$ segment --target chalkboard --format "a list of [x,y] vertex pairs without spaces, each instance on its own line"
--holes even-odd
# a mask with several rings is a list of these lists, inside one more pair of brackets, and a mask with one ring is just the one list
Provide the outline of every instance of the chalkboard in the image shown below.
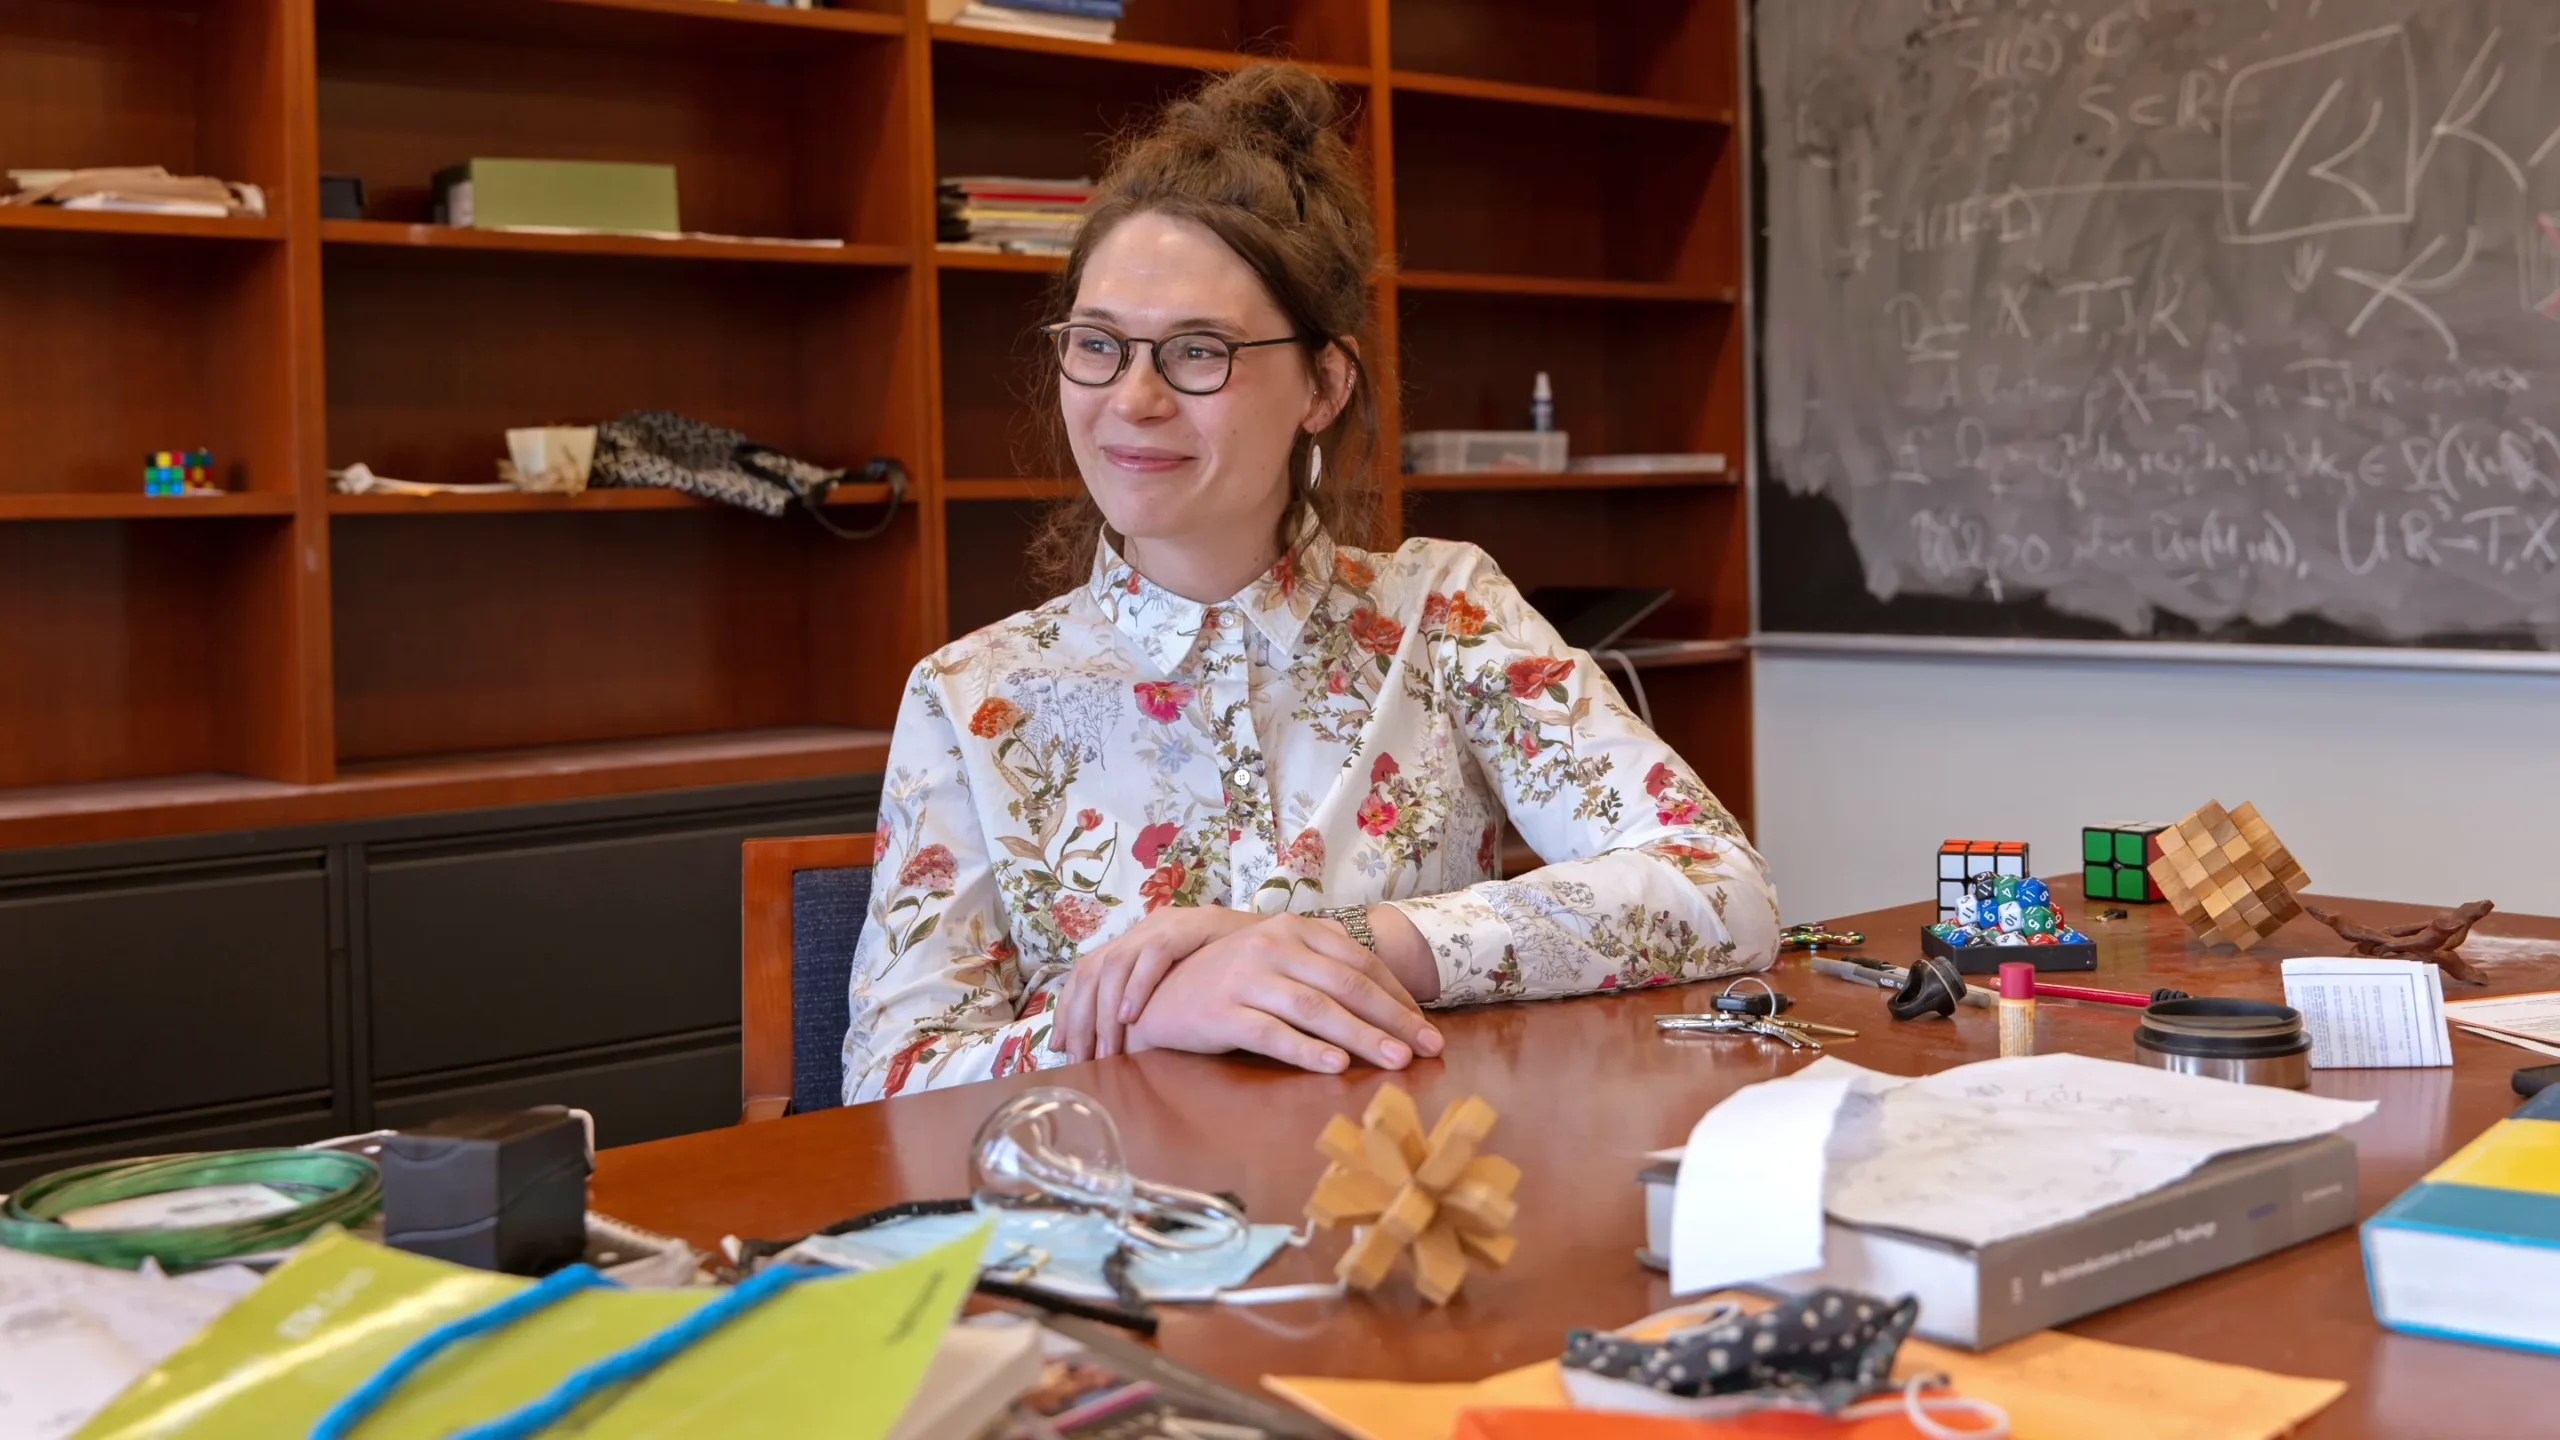
[[1757,7],[1761,343],[1761,628],[1788,631],[2560,649],[2560,5],[2550,0],[1772,0]]

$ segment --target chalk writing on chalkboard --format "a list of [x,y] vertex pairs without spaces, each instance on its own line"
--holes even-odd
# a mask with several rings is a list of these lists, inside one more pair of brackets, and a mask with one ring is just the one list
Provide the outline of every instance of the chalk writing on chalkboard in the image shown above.
[[1763,449],[1772,515],[1801,532],[1812,513],[1854,549],[1854,565],[1763,564],[1772,628],[1867,628],[1879,615],[2006,611],[1991,633],[2268,636],[2277,630],[2383,643],[2439,641],[2560,648],[2560,7],[2547,0],[1787,0],[1758,8],[1764,201]]

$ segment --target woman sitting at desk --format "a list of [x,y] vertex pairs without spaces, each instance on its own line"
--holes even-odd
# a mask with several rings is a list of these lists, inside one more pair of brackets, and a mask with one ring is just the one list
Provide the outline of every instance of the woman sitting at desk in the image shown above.
[[[910,676],[885,775],[872,909],[854,966],[844,1089],[849,1103],[1132,1050],[1253,1051],[1314,1071],[1341,1072],[1355,1059],[1392,1069],[1442,1048],[1421,1007],[1622,989],[1759,970],[1773,958],[1777,909],[1761,862],[1715,797],[1473,545],[1416,539],[1387,554],[1356,549],[1374,502],[1360,447],[1374,435],[1377,397],[1357,354],[1376,244],[1329,83],[1288,65],[1259,65],[1208,85],[1125,150],[1099,188],[1057,290],[1055,413],[1086,490],[1052,517],[1032,557],[1066,594],[945,646]],[[1492,880],[1504,816],[1553,864],[1511,881]]]

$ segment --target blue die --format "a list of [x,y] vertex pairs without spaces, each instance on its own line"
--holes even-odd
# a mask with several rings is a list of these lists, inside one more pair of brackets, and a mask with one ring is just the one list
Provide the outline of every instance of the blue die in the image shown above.
[[2049,906],[2051,902],[2049,887],[2040,880],[2031,877],[2022,880],[2019,885],[2018,899],[2021,904],[2028,907]]
[[1943,936],[1944,943],[1952,947],[1961,947],[1975,943],[1975,934],[1969,929],[1959,928]]

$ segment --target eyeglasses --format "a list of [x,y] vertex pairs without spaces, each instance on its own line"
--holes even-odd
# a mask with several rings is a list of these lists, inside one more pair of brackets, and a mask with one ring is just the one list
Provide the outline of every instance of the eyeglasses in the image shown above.
[[1206,332],[1191,332],[1155,339],[1124,337],[1093,325],[1072,324],[1043,327],[1042,332],[1055,346],[1060,373],[1070,382],[1094,388],[1114,385],[1128,371],[1135,345],[1149,345],[1155,370],[1177,392],[1198,396],[1218,393],[1230,380],[1235,352],[1263,347],[1300,343],[1307,337],[1295,336],[1237,343]]

